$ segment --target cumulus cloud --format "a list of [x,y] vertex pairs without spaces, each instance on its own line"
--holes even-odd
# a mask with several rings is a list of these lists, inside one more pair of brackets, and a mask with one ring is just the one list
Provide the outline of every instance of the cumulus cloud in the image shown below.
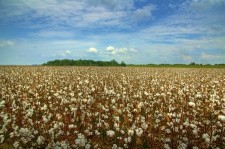
[[0,40],[0,47],[14,46],[14,42],[9,40]]
[[106,51],[107,51],[111,54],[116,54],[117,50],[112,46],[108,46],[106,49]]
[[132,52],[137,52],[137,50],[133,48],[127,49],[129,48],[114,48],[113,46],[109,46],[106,48],[106,52],[107,50],[110,54],[114,55],[115,54],[123,53]]
[[91,47],[91,48],[88,49],[88,52],[93,53],[97,53],[98,52],[96,48]]

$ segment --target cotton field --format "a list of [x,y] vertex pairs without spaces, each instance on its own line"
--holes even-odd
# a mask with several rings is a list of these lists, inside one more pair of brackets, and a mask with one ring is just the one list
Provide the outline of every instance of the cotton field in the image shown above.
[[37,66],[33,67],[29,66],[0,66],[0,148],[55,148],[110,149],[134,148],[167,149],[204,149],[208,148],[225,149],[225,69],[159,68],[117,67],[45,67]]

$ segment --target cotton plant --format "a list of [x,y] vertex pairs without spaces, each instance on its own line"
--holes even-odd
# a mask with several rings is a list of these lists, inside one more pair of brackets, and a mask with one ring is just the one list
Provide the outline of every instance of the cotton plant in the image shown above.
[[94,67],[15,67],[11,67],[0,67],[2,80],[8,83],[6,84],[0,82],[0,122],[4,124],[0,126],[0,145],[12,139],[11,146],[15,148],[23,147],[26,148],[30,147],[63,148],[97,148],[101,147],[118,148],[145,148],[149,147],[154,148],[186,148],[192,143],[193,148],[222,148],[224,144],[220,143],[225,141],[224,127],[225,101],[224,78],[225,72],[221,69],[210,70],[208,69],[194,69],[134,68]]

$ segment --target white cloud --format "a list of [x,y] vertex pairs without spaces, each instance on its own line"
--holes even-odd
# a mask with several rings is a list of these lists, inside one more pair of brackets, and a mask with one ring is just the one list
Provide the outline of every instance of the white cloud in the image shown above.
[[214,60],[222,59],[225,60],[225,53],[224,55],[212,54],[208,54],[204,52],[202,53],[201,53],[200,57],[201,59]]
[[112,46],[108,46],[106,49],[106,51],[107,51],[111,54],[116,54],[117,50]]
[[182,55],[182,59],[186,62],[190,62],[194,60],[193,59],[192,56],[188,55]]
[[0,40],[0,47],[14,46],[14,42],[9,40]]
[[70,50],[66,50],[65,52],[66,54],[70,54],[72,52]]
[[225,0],[193,0],[191,1],[190,2],[190,6],[194,7],[195,8],[200,8],[205,9],[210,7],[214,5],[216,5],[220,4],[218,5],[225,4]]
[[[155,10],[155,6],[150,4],[146,5],[139,9],[136,9],[133,0],[91,0],[73,1],[69,0],[59,1],[58,0],[38,1],[18,0],[15,2],[12,0],[2,1],[0,8],[0,19],[6,21],[16,22],[20,27],[42,29],[49,28],[57,30],[63,29],[65,30],[69,27],[81,27],[96,28],[96,26],[110,27],[115,26],[118,28],[126,28],[130,26],[131,20],[136,21],[140,21],[148,17],[151,18],[152,16],[152,11]],[[54,36],[60,36],[53,31],[49,32],[42,31],[44,32],[37,33],[37,35],[45,37]],[[63,34],[60,35],[63,36]]]
[[117,48],[119,49],[112,47],[114,46],[109,46],[106,48],[106,52],[107,50],[110,54],[114,55],[115,54],[120,54],[121,53],[122,54],[130,52],[137,52],[137,50],[133,48],[127,49],[129,48]]
[[144,6],[143,8],[138,9],[135,11],[133,13],[134,20],[137,21],[147,18],[147,17],[150,18],[152,17],[152,11],[154,11],[156,7],[155,5],[146,5],[148,6]]
[[88,51],[88,52],[93,53],[97,53],[98,52],[97,49],[92,47],[93,48],[89,48]]
[[48,30],[50,31],[47,30],[43,30],[45,31],[41,31],[34,33],[32,33],[31,36],[37,36],[46,38],[53,37],[59,37],[66,38],[74,36],[74,33],[73,32],[65,31],[56,31]]
[[109,9],[119,10],[124,9],[128,9],[132,8],[133,4],[133,0],[86,0],[86,2],[90,5],[96,7],[98,6],[103,7]]

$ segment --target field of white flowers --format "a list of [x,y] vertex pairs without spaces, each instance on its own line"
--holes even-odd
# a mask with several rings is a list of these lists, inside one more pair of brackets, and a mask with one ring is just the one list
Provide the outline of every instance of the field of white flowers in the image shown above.
[[37,66],[33,67],[29,66],[24,67],[8,66],[0,66],[0,148],[61,148],[65,149],[69,148],[102,149],[143,148],[158,149],[162,148],[169,149],[183,148],[198,149],[215,148],[225,149],[225,69],[213,69],[171,68],[105,67],[45,67]]

